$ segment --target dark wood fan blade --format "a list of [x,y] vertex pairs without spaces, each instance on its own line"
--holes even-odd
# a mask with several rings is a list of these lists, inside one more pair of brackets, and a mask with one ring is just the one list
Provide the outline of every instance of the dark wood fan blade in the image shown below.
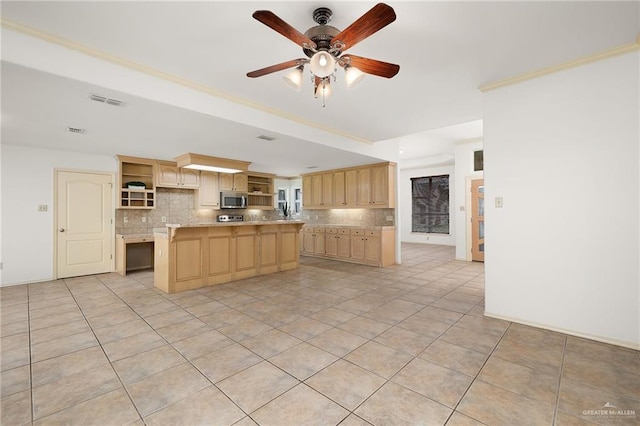
[[400,66],[398,65],[381,61],[353,55],[343,55],[340,60],[345,60],[346,64],[354,67],[365,73],[383,77],[390,78],[394,76],[399,72]]
[[281,63],[247,73],[247,77],[253,78],[263,76],[275,72],[290,68],[295,67],[301,64],[303,64],[308,60],[301,58]]
[[267,10],[258,10],[253,13],[252,17],[261,22],[302,47],[308,47],[316,48],[316,44],[310,39],[291,26],[272,12]]
[[344,51],[352,47],[359,42],[370,36],[395,20],[396,16],[393,8],[383,3],[379,3],[349,26],[334,37],[331,42],[331,47]]

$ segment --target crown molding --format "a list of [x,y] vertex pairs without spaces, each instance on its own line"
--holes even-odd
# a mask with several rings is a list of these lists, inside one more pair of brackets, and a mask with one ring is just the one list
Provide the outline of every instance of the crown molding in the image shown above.
[[234,96],[207,85],[196,83],[191,81],[121,57],[107,53],[73,41],[0,17],[0,24],[5,28],[67,48],[98,59],[102,60],[160,79],[230,101],[246,107],[258,110],[317,129],[362,143],[373,146],[374,142],[350,134],[298,116],[254,102],[244,98]]
[[634,42],[619,46],[591,55],[567,62],[510,78],[487,84],[479,87],[479,90],[484,93],[493,90],[550,74],[603,60],[635,51],[640,50],[640,34]]

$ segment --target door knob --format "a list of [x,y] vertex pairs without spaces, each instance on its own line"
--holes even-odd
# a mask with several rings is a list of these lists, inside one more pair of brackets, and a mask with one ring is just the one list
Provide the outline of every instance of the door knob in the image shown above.
[[65,232],[65,229],[64,228],[60,228],[59,231],[60,232]]

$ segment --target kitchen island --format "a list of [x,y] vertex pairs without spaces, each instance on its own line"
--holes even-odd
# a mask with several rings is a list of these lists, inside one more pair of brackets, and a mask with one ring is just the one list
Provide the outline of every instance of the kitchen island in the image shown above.
[[277,220],[273,221],[234,222],[195,224],[167,224],[167,233],[155,233],[154,256],[154,282],[156,287],[168,293],[172,293],[197,288],[239,280],[255,276],[293,269],[299,267],[299,233],[305,222],[294,220]]

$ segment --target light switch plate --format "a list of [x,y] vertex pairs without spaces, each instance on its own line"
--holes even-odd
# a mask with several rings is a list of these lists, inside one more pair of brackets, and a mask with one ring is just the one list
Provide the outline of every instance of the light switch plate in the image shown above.
[[161,219],[162,222],[165,223],[167,222],[167,218],[166,216],[162,216]]
[[495,207],[498,208],[502,208],[503,206],[503,197],[495,197]]

